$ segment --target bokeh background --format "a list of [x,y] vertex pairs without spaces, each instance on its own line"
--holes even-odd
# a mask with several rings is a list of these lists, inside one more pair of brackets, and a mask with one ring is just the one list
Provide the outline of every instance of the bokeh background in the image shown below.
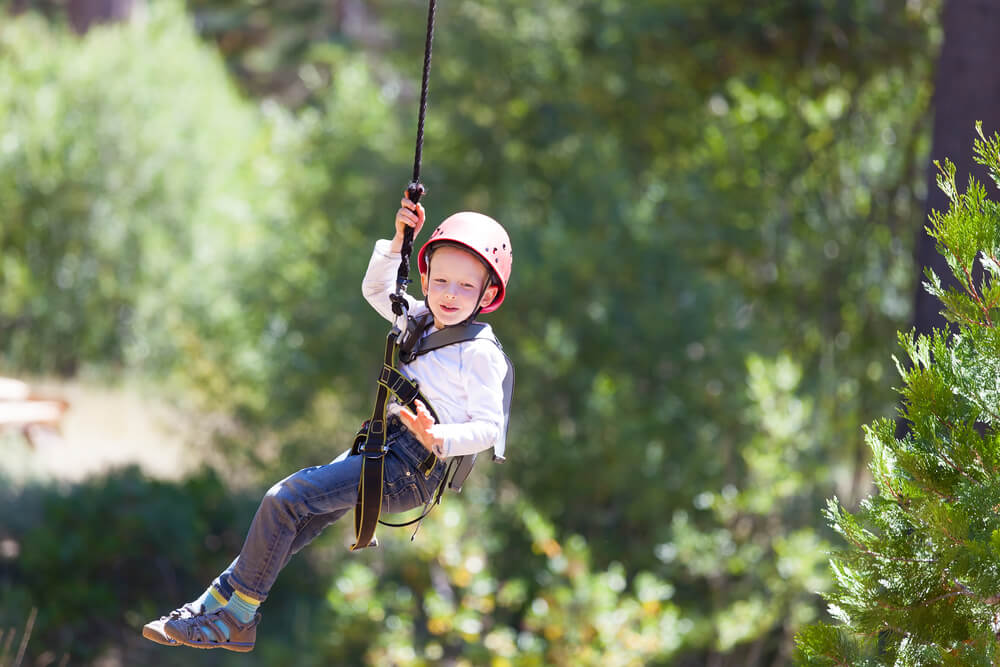
[[951,157],[965,170],[977,118],[992,132],[1000,110],[995,78],[997,7],[977,0],[696,0],[441,0],[438,11],[422,174],[431,224],[457,209],[478,209],[504,222],[516,249],[506,306],[489,317],[518,370],[507,464],[480,463],[462,495],[446,497],[417,534],[380,529],[380,549],[348,554],[350,521],[329,530],[284,571],[265,607],[256,650],[248,655],[166,648],[141,640],[141,625],[196,596],[237,552],[259,497],[273,481],[301,467],[326,462],[348,446],[374,395],[373,378],[387,324],[361,299],[360,283],[374,240],[387,236],[412,166],[427,3],[412,0],[0,0],[0,374],[29,381],[38,395],[69,401],[60,432],[29,439],[17,428],[0,433],[0,656],[27,665],[789,665],[798,629],[823,617],[829,552],[842,547],[820,514],[828,497],[852,507],[871,490],[861,424],[896,413],[895,330],[934,324],[936,306],[917,307],[922,267],[934,261],[921,231],[934,198],[931,160]]

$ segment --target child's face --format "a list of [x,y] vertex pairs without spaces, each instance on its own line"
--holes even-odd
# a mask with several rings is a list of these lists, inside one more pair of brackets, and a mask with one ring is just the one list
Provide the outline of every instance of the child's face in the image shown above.
[[492,302],[497,290],[497,286],[490,286],[480,300],[483,287],[488,277],[488,271],[478,259],[468,252],[456,247],[445,246],[435,250],[429,263],[429,274],[421,273],[421,284],[437,328],[458,324],[469,318],[478,306],[484,306]]

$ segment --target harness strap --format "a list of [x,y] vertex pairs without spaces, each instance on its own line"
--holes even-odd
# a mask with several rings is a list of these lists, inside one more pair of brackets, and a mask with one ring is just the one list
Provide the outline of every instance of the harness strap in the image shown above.
[[484,323],[474,322],[463,325],[451,326],[439,329],[425,336],[421,335],[433,322],[433,317],[429,312],[413,320],[414,324],[410,330],[408,338],[400,349],[400,360],[404,363],[409,363],[418,357],[437,349],[476,338],[486,327]]
[[418,383],[412,381],[407,378],[393,366],[383,364],[378,383],[397,397],[401,404],[408,406],[414,403],[417,398],[421,396]]
[[[357,503],[355,509],[355,524],[356,540],[351,550],[378,545],[374,533],[380,519],[384,479],[387,427],[386,418],[389,396],[394,395],[402,405],[414,410],[416,400],[422,401],[437,422],[438,417],[432,406],[420,392],[418,383],[410,380],[396,369],[393,360],[399,330],[394,328],[387,336],[382,370],[379,376],[377,394],[372,416],[362,427],[355,439],[351,454],[361,454],[363,458]],[[438,461],[434,454],[429,454],[418,466],[425,478],[429,477]],[[414,521],[421,520],[426,513]]]
[[[350,550],[356,550],[370,546],[377,546],[377,542],[374,538],[375,529],[381,510],[386,448],[386,409],[390,391],[389,387],[380,380],[372,416],[369,420],[360,453],[363,455],[357,502],[355,510],[355,526],[356,540]],[[394,350],[398,332],[394,327],[387,336],[384,359],[384,366],[392,366]]]

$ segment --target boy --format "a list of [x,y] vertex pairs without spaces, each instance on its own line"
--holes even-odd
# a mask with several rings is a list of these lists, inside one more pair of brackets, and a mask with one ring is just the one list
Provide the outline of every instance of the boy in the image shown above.
[[[198,599],[143,627],[143,636],[159,643],[245,652],[254,648],[260,605],[289,558],[356,505],[363,456],[341,456],[330,464],[303,469],[273,486],[262,499],[240,554]],[[395,405],[388,423],[382,505],[389,512],[401,512],[427,503],[445,475],[446,459],[503,445],[505,425],[503,382],[508,362],[490,335],[429,351],[399,368],[407,378],[419,382],[421,394],[429,401],[440,421],[436,422],[427,406],[417,400],[414,410]],[[480,313],[497,309],[504,299],[512,262],[511,242],[503,228],[492,217],[464,211],[444,220],[417,253],[424,303],[404,294],[412,317],[429,314],[432,323],[424,333],[470,322]],[[396,321],[390,304],[406,226],[413,229],[415,239],[425,220],[424,208],[404,197],[396,214],[394,239],[377,241],[362,285],[365,298],[385,319]],[[430,451],[436,456],[429,471],[422,467]]]

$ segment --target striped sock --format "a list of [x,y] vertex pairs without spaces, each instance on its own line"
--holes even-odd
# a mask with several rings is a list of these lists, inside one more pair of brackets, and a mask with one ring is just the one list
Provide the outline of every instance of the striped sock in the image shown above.
[[234,589],[230,583],[229,576],[225,573],[218,576],[213,583],[213,585],[222,595],[225,601],[228,601],[232,596],[234,592]]
[[196,608],[202,607],[206,613],[213,611],[226,605],[228,600],[213,583],[203,592],[201,596],[192,603]]
[[253,619],[262,601],[253,598],[237,590],[225,605],[225,609],[232,615],[243,623],[248,623]]

